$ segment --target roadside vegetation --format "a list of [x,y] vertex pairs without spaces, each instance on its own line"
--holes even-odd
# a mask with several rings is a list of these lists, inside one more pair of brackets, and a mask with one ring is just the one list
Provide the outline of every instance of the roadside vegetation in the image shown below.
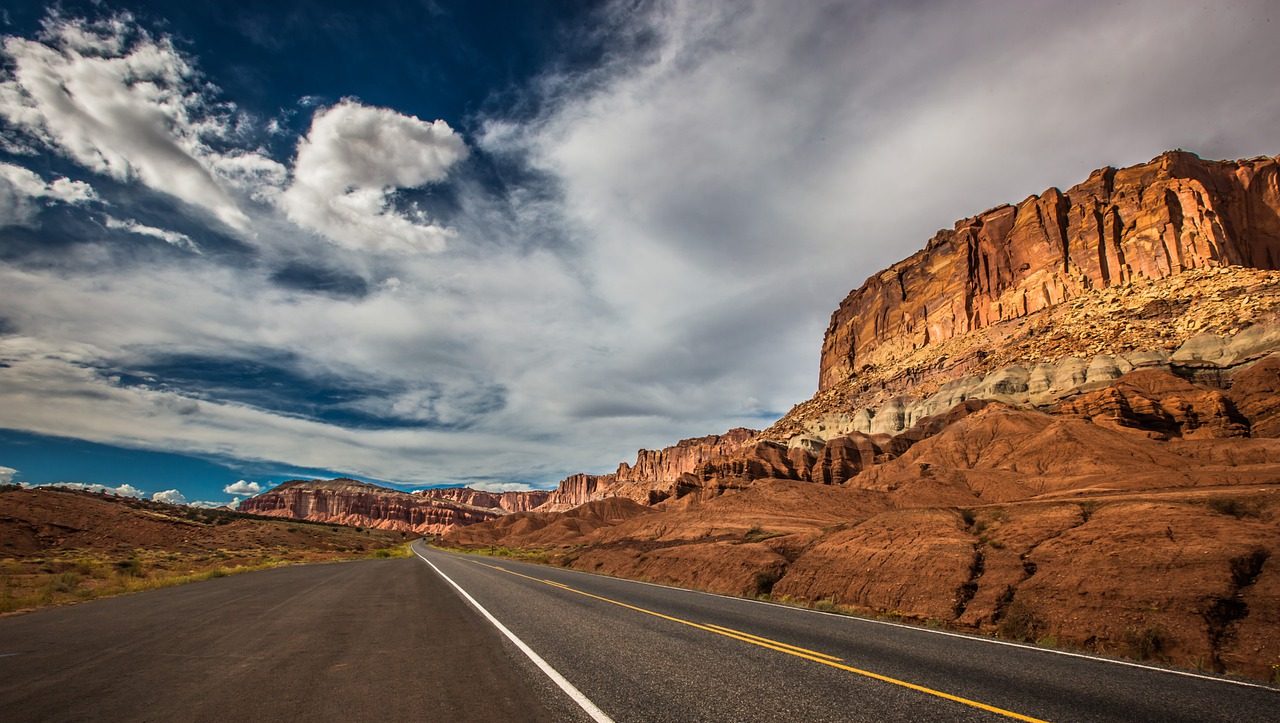
[[342,551],[292,550],[283,548],[233,551],[220,550],[204,553],[152,550],[137,550],[115,555],[95,554],[80,550],[58,551],[41,557],[0,560],[0,614],[32,610],[45,607],[167,587],[289,565],[371,558],[404,558],[412,555],[407,542],[370,551]]
[[0,615],[183,584],[287,565],[371,558],[397,558],[411,555],[407,533],[248,515],[230,510],[208,510],[78,491],[0,487]]

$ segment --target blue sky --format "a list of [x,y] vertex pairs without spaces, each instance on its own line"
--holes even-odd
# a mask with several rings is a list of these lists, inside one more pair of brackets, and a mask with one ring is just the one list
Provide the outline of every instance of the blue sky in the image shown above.
[[764,427],[812,392],[826,318],[848,291],[961,217],[1178,146],[1218,158],[1280,153],[1280,59],[1273,3],[1056,3],[684,2],[637,2],[351,3],[18,3],[0,15],[0,478],[38,483],[72,481],[219,503],[294,476],[346,475],[411,487],[465,483],[498,490],[550,485],[574,471],[606,472],[639,449],[738,426]]

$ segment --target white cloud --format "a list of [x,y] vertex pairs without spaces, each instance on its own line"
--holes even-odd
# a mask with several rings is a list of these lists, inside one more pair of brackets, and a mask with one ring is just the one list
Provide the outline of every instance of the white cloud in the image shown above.
[[129,484],[122,484],[115,487],[94,483],[60,482],[33,485],[39,487],[55,487],[96,492],[103,492],[117,496],[126,497],[142,498],[145,494],[142,490]]
[[501,482],[470,482],[466,485],[474,489],[497,493],[521,491],[527,491],[537,489],[532,485],[525,483]]
[[156,238],[179,248],[197,253],[201,253],[198,245],[188,236],[179,232],[159,228],[142,224],[132,219],[122,220],[106,214],[104,221],[106,228],[123,230],[136,234]]
[[406,252],[442,250],[451,232],[434,223],[418,210],[401,211],[391,206],[390,193],[396,189],[420,187],[444,179],[450,168],[469,154],[465,142],[442,120],[428,122],[384,108],[369,107],[348,99],[316,113],[307,136],[299,142],[292,184],[279,200],[289,219],[342,245],[356,249]]
[[37,40],[6,36],[0,54],[10,69],[0,76],[0,116],[38,141],[94,171],[122,181],[134,180],[212,212],[218,219],[238,229],[246,229],[249,220],[229,190],[244,173],[226,170],[228,166],[270,166],[272,162],[253,151],[241,150],[229,158],[214,150],[212,144],[230,138],[235,132],[234,108],[213,104],[200,92],[206,90],[194,68],[166,36],[158,38],[139,28],[127,13],[97,23],[53,14],[46,21]]
[[237,495],[246,495],[250,496],[259,494],[263,491],[263,487],[257,482],[240,480],[232,484],[225,486],[223,491],[228,494]]
[[152,496],[152,500],[169,504],[178,505],[183,505],[187,504],[187,499],[178,489],[170,489],[156,492]]
[[197,500],[186,503],[190,507],[205,509],[211,509],[220,508],[228,505],[230,503],[202,500]]
[[11,484],[15,475],[17,474],[18,470],[8,467],[0,466],[0,484]]
[[34,221],[38,210],[33,200],[45,199],[49,202],[60,202],[70,204],[80,204],[97,200],[97,196],[90,184],[61,177],[47,183],[37,174],[24,167],[0,161],[0,226],[27,226]]

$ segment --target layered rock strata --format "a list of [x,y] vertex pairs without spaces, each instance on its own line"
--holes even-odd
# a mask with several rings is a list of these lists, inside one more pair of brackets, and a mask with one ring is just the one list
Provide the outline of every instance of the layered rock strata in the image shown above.
[[414,493],[416,495],[455,502],[472,507],[500,510],[507,512],[521,512],[533,509],[547,502],[551,492],[546,490],[512,491],[498,493],[474,489],[469,487],[453,487],[422,490]]
[[1174,276],[1184,271],[1234,265],[1264,269],[1280,269],[1280,181],[1275,157],[1235,161],[1205,161],[1189,153],[1174,150],[1142,165],[1121,169],[1103,168],[1065,193],[1053,188],[1014,205],[1005,205],[957,222],[954,229],[939,231],[920,252],[874,276],[847,297],[834,313],[823,341],[818,390],[823,391],[854,377],[863,367],[885,365],[921,348],[1063,303],[1091,291]]
[[289,481],[241,503],[240,510],[254,514],[320,522],[395,530],[420,534],[441,534],[458,526],[483,522],[505,514],[499,510],[481,508],[450,501],[421,496],[347,479],[336,479],[327,481]]

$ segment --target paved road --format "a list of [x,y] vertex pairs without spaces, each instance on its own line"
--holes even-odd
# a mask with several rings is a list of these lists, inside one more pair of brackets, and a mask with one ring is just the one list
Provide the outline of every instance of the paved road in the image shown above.
[[1280,721],[1280,691],[954,635],[687,591],[504,560],[447,553],[417,545],[415,549],[525,643],[610,718],[619,721],[989,721],[1021,719],[1069,721]]
[[0,719],[5,721],[124,720],[345,720],[498,721],[587,720],[596,706],[597,721],[962,721],[1025,719],[1122,721],[1280,721],[1280,691],[889,625],[501,560],[453,554],[418,546],[422,558],[284,568],[0,619]]
[[460,721],[573,720],[585,717],[533,664],[422,561],[412,558],[279,568],[0,619],[0,720],[7,721],[365,721]]

